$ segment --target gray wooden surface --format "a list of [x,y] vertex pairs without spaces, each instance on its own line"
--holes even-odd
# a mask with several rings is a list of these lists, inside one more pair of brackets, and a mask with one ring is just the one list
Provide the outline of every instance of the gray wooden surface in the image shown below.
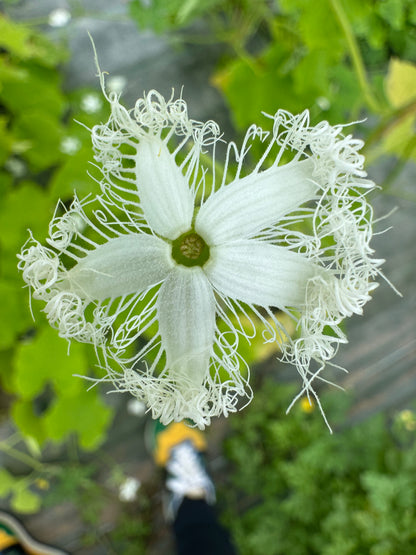
[[[334,379],[354,394],[355,403],[351,415],[351,423],[358,421],[376,411],[408,406],[416,397],[416,290],[415,286],[416,258],[416,203],[406,197],[416,194],[416,166],[408,166],[395,183],[391,194],[376,193],[373,198],[376,215],[380,217],[396,206],[398,210],[388,219],[377,224],[377,231],[392,225],[392,230],[375,237],[373,244],[379,257],[387,259],[382,270],[404,296],[398,297],[385,282],[381,281],[372,301],[367,305],[363,316],[352,318],[348,324],[349,344],[341,347],[335,361],[349,370],[349,374],[333,371]],[[49,30],[53,36],[64,34],[73,55],[66,69],[66,87],[71,88],[96,82],[87,29],[94,37],[102,68],[113,74],[127,76],[126,104],[132,103],[145,90],[156,88],[167,95],[173,86],[178,90],[183,85],[190,112],[195,119],[214,119],[228,130],[229,124],[226,108],[218,92],[208,85],[212,68],[216,62],[219,50],[196,47],[174,50],[165,39],[146,33],[138,33],[133,23],[125,18],[125,2],[106,0],[84,0],[81,4],[92,14],[76,18],[63,30]],[[144,421],[126,414],[124,397],[119,403],[118,415],[103,451],[109,452],[128,474],[138,477],[145,484],[149,484],[156,510],[153,523],[158,532],[148,554],[171,553],[171,537],[161,515],[158,477],[150,457],[145,450],[143,438]],[[58,507],[25,519],[27,526],[38,537],[67,549],[75,555],[103,555],[112,552],[106,540],[106,533],[113,528],[121,508],[116,504],[103,507],[98,534],[100,538],[93,547],[82,547],[82,536],[87,531],[72,503],[64,503]],[[221,441],[227,431],[227,421],[220,420],[211,428],[209,459],[213,466],[215,480],[221,480],[224,466],[221,456]],[[8,8],[17,18],[45,17],[52,8],[66,4],[48,0],[26,0]],[[389,160],[369,169],[370,177],[380,182],[389,169]],[[283,380],[297,378],[294,371],[271,360],[268,367],[273,367]],[[107,478],[104,465],[98,475],[104,483]],[[0,432],[3,436],[9,432],[6,424]],[[96,454],[95,461],[100,467],[100,454]],[[98,10],[102,17],[95,16]]]

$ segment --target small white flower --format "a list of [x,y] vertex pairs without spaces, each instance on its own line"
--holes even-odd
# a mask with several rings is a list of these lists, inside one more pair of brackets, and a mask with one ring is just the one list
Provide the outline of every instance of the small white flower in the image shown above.
[[74,155],[81,147],[81,141],[76,137],[66,136],[61,140],[60,149],[61,152],[68,155]]
[[24,176],[26,172],[26,167],[25,163],[21,160],[17,158],[11,157],[5,162],[5,169],[11,173],[14,177],[19,178]]
[[100,97],[96,94],[92,93],[87,94],[82,97],[80,106],[82,110],[89,114],[97,113],[102,107],[103,103]]
[[71,13],[67,9],[63,8],[58,8],[53,10],[49,13],[48,20],[49,25],[53,27],[63,27],[67,25],[71,19]]
[[127,412],[132,415],[140,417],[144,415],[146,411],[146,406],[143,402],[138,400],[139,399],[132,398],[134,399],[130,399],[127,403]]
[[109,91],[118,94],[118,95],[122,93],[126,86],[127,82],[126,78],[125,77],[120,75],[121,76],[113,76],[109,78],[106,84]]
[[[375,187],[363,171],[362,141],[343,135],[343,127],[324,122],[310,127],[308,111],[296,115],[280,110],[269,117],[273,126],[271,133],[253,125],[248,131],[240,149],[233,143],[228,144],[224,172],[216,170],[215,147],[221,138],[217,123],[190,120],[184,100],[167,100],[153,90],[127,112],[114,92],[107,97],[112,108],[109,122],[91,129],[96,162],[102,167],[101,195],[73,203],[69,210],[52,218],[47,248],[32,239],[21,252],[19,265],[35,299],[43,299],[48,319],[63,338],[93,343],[109,378],[119,390],[127,390],[151,409],[153,417],[165,423],[190,417],[201,428],[210,422],[211,417],[235,411],[240,397],[251,398],[247,365],[238,353],[238,344],[255,336],[234,323],[253,314],[264,323],[263,340],[278,343],[283,361],[294,364],[304,382],[299,396],[314,394],[313,383],[340,346],[348,341],[339,326],[345,317],[360,313],[370,297],[381,262],[371,256],[372,212],[365,195]],[[252,171],[246,171],[248,153],[255,140],[264,150]],[[277,309],[286,313],[296,321],[296,334],[292,339],[276,315]],[[201,153],[211,150],[213,174],[201,167]],[[81,232],[75,222],[81,218],[85,226]]]
[[321,110],[325,111],[329,110],[329,109],[331,105],[330,101],[328,98],[321,96],[317,98],[316,99],[316,103]]
[[141,486],[141,481],[133,477],[127,477],[124,481],[119,488],[119,497],[120,501],[125,502],[130,502],[134,501],[137,497],[137,493]]

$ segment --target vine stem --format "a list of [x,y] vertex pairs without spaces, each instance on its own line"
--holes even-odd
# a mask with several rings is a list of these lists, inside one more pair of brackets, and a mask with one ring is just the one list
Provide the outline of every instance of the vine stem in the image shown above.
[[26,464],[32,468],[37,471],[44,471],[44,465],[32,457],[8,445],[4,442],[0,442],[0,450],[1,450],[8,455]]
[[380,140],[385,135],[391,131],[397,124],[401,123],[404,119],[413,114],[416,116],[416,100],[412,99],[409,103],[403,105],[389,113],[370,134],[367,138],[365,148],[367,149],[374,143]]
[[347,16],[341,4],[340,0],[330,0],[330,3],[335,14],[344,33],[352,60],[353,66],[357,76],[359,84],[367,104],[372,111],[379,112],[380,108],[379,104],[372,92],[367,78],[364,65],[358,45]]

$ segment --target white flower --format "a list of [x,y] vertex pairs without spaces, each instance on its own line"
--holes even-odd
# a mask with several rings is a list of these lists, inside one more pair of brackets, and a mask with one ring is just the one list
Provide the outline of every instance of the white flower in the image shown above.
[[120,501],[125,502],[130,502],[134,501],[137,497],[137,493],[141,486],[141,481],[133,477],[127,477],[119,487],[119,497]]
[[325,111],[329,110],[329,109],[331,105],[330,101],[328,98],[321,96],[317,98],[316,99],[316,103],[321,110]]
[[146,407],[144,403],[143,402],[138,400],[139,399],[131,398],[127,403],[127,412],[132,415],[140,417],[144,416],[144,415],[146,411]]
[[88,93],[82,97],[80,105],[82,110],[89,114],[92,114],[97,112],[101,109],[103,104],[101,98],[97,95],[93,93]]
[[[251,336],[235,323],[251,314],[264,323],[263,340],[280,344],[282,360],[294,364],[304,381],[300,395],[316,395],[312,384],[346,338],[339,325],[345,317],[360,313],[369,299],[382,261],[371,258],[372,212],[365,195],[375,187],[363,170],[362,141],[343,135],[343,128],[323,122],[310,127],[308,111],[296,116],[280,110],[270,118],[274,127],[270,133],[254,125],[248,131],[240,149],[233,143],[228,144],[223,172],[216,170],[215,151],[221,134],[216,123],[190,120],[184,100],[166,100],[153,90],[127,112],[114,92],[108,96],[112,111],[108,122],[91,129],[95,158],[102,169],[101,195],[74,202],[68,211],[57,212],[50,225],[48,248],[31,239],[21,252],[19,265],[35,299],[43,299],[48,320],[63,338],[93,343],[109,378],[118,390],[127,390],[149,407],[153,415],[164,423],[189,417],[201,428],[210,422],[211,417],[235,411],[240,397],[251,398],[247,368],[238,351],[238,344]],[[296,320],[296,335],[291,338],[275,314],[278,309]],[[261,146],[263,153],[252,171],[246,171],[248,153],[254,142]],[[201,154],[212,151],[212,173],[201,167]]]
[[76,137],[66,136],[61,140],[60,147],[60,151],[65,154],[70,155],[74,155],[81,147],[81,141]]
[[58,8],[53,10],[49,13],[48,20],[49,25],[53,27],[63,27],[67,25],[71,19],[71,13],[67,9],[63,8]]
[[11,157],[6,160],[5,165],[5,169],[9,171],[14,177],[19,178],[23,177],[25,175],[26,171],[26,167],[24,162],[18,158]]
[[127,81],[125,77],[120,75],[116,76],[113,76],[109,78],[106,84],[107,84],[107,89],[111,92],[113,92],[117,94],[121,94],[125,88],[127,83]]

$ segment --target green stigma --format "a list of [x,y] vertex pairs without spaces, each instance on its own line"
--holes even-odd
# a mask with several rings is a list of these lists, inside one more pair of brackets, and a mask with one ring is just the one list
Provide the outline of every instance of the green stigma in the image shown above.
[[208,261],[210,254],[209,246],[206,243],[203,238],[192,230],[184,233],[172,242],[172,257],[177,263],[188,267],[199,266],[203,266]]

